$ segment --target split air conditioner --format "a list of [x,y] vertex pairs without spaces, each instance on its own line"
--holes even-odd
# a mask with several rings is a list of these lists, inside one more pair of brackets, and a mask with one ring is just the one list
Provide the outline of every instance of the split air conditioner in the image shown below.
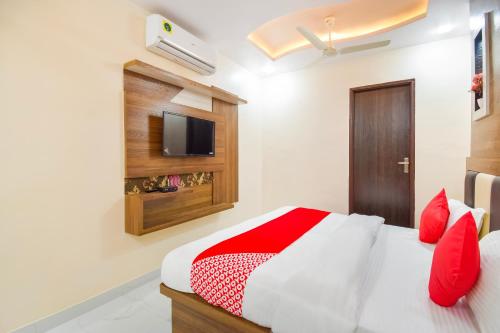
[[161,56],[174,61],[182,65],[207,76],[216,72],[216,54],[214,49],[206,43],[174,23],[158,14],[152,14],[147,17],[146,30],[146,48],[151,51]]

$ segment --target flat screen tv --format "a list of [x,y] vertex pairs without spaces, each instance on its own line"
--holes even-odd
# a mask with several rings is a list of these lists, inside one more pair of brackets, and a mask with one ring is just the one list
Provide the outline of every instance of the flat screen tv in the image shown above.
[[204,156],[211,157],[215,156],[214,144],[215,134],[215,122],[165,111],[163,113],[163,156]]

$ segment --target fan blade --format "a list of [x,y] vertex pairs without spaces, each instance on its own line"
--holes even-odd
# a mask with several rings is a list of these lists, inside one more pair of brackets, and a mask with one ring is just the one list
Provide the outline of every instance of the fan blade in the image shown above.
[[322,50],[328,49],[328,45],[319,38],[313,33],[307,29],[303,27],[297,27],[297,31],[303,35],[309,42],[317,48],[317,49]]
[[390,44],[392,42],[389,40],[385,40],[385,41],[363,44],[350,47],[347,47],[339,50],[341,54],[345,54],[357,52],[371,49],[375,48],[384,47]]

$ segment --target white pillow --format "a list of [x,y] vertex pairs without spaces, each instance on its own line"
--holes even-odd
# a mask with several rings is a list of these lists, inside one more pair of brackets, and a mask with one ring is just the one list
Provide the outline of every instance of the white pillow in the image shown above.
[[467,300],[473,312],[480,327],[481,333],[495,333],[500,332],[500,285],[499,281],[500,277],[500,231],[495,231],[485,236],[480,242],[481,264],[481,271],[478,280],[472,290],[467,296]]
[[481,230],[484,214],[485,216],[485,210],[481,208],[471,208],[460,201],[452,199],[448,199],[448,204],[450,212],[446,229],[447,231],[454,224],[465,214],[470,211],[474,218],[477,228],[478,232]]

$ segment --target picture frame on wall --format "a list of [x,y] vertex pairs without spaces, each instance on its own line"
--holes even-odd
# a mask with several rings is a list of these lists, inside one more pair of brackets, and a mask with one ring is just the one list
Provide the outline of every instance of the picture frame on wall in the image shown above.
[[[490,77],[491,55],[491,34],[492,12],[486,12],[481,18],[481,23],[480,28],[472,32],[472,79],[471,98],[472,120],[477,121],[490,115],[489,81]],[[480,89],[478,89],[478,82],[480,82]]]

